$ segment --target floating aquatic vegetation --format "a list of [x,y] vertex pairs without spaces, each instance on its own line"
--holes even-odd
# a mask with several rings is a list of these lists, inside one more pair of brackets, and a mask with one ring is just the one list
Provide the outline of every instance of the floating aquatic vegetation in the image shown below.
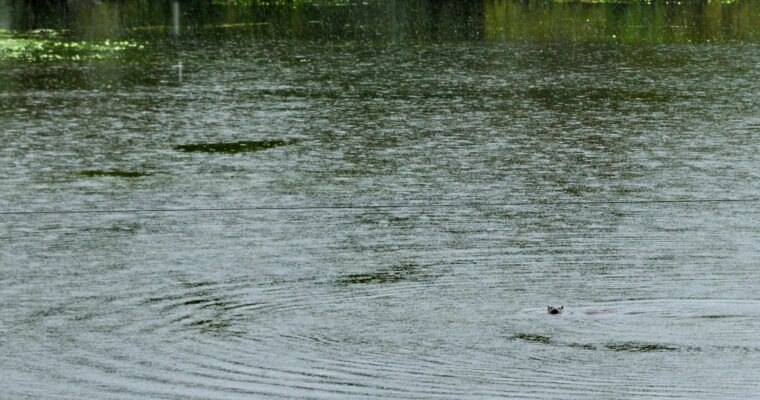
[[186,288],[192,288],[205,287],[212,286],[215,284],[214,283],[207,281],[199,281],[197,282],[186,282],[182,283],[182,286]]
[[81,171],[76,174],[78,175],[88,177],[111,177],[134,178],[146,176],[148,176],[151,174],[141,172],[137,172],[116,170],[90,170],[86,171]]
[[639,352],[671,351],[675,351],[679,349],[678,347],[672,345],[664,344],[653,343],[631,342],[622,342],[620,343],[609,343],[605,345],[606,348],[612,350],[616,351]]
[[79,40],[69,40],[62,38],[60,33],[52,30],[40,30],[28,32],[23,32],[0,30],[0,60],[31,61],[82,61],[99,59],[120,58],[127,51],[139,51],[145,48],[145,43],[132,40],[112,40],[108,39],[99,41]]
[[174,147],[177,150],[187,152],[225,153],[231,154],[245,152],[253,152],[291,144],[295,141],[275,140],[260,140],[258,141],[224,142],[212,143],[202,143],[178,145]]
[[215,334],[223,334],[230,333],[229,330],[232,324],[228,321],[211,319],[204,319],[187,323],[186,326],[199,329],[201,332]]
[[573,348],[577,348],[587,350],[596,350],[596,346],[592,345],[593,344],[581,343],[567,343],[568,346]]
[[522,340],[531,342],[547,344],[551,342],[551,338],[549,337],[535,334],[531,334],[521,333],[510,337],[511,340]]
[[353,274],[348,275],[339,280],[339,283],[344,285],[353,284],[378,284],[393,283],[410,279],[416,274],[417,266],[412,264],[404,264],[402,265],[396,266],[389,270],[385,270],[367,273]]
[[744,317],[744,315],[738,314],[728,314],[722,315],[713,314],[709,315],[699,316],[695,318],[710,319],[715,319],[734,318],[740,318]]

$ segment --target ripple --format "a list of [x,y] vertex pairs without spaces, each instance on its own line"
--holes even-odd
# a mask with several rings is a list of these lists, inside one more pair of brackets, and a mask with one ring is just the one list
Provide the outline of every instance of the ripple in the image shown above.
[[[509,338],[530,342],[602,350],[636,352],[667,351],[693,352],[738,351],[760,351],[760,347],[754,346],[754,332],[760,328],[760,301],[724,299],[661,299],[657,300],[635,300],[566,307],[565,313],[555,316],[548,315],[544,309],[528,309],[515,314],[515,326],[543,326],[546,333],[527,331],[514,334]],[[736,343],[726,347],[725,342]]]
[[[452,276],[421,282],[410,280],[347,284],[339,280],[285,280],[274,283],[239,280],[181,283],[156,291],[134,292],[133,299],[125,303],[152,313],[151,321],[133,321],[137,326],[124,326],[110,333],[93,331],[87,335],[62,339],[71,344],[63,348],[43,350],[40,354],[56,354],[56,367],[42,367],[32,358],[23,362],[41,374],[52,374],[54,381],[74,394],[103,397],[104,392],[120,393],[127,398],[153,397],[174,398],[294,398],[456,398],[469,397],[564,398],[615,397],[636,392],[640,397],[700,396],[732,393],[730,387],[705,389],[698,379],[671,384],[663,379],[662,371],[631,366],[625,371],[620,363],[635,357],[662,357],[681,354],[703,364],[720,352],[730,361],[758,353],[752,345],[724,345],[755,339],[759,302],[724,299],[670,299],[605,302],[566,307],[563,315],[549,316],[543,308],[519,310],[496,322],[457,313],[457,302],[445,302],[440,294],[461,291],[466,277]],[[39,319],[66,313],[66,304],[40,311]],[[397,303],[413,299],[416,307],[393,310]],[[738,322],[747,332],[726,338]],[[683,329],[692,323],[707,324],[705,330]],[[658,340],[663,331],[671,340]],[[740,378],[731,384],[748,385]],[[429,307],[437,307],[433,313],[423,312]],[[671,335],[688,330],[689,335]]]

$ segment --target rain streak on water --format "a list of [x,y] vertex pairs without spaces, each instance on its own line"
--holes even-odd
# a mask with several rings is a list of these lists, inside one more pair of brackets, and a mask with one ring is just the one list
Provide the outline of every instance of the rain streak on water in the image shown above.
[[[594,41],[434,40],[321,40],[245,36],[232,41],[201,29],[134,62],[33,62],[5,59],[0,77],[0,187],[0,398],[199,399],[302,398],[448,398],[653,398],[750,399],[760,394],[760,223],[758,202],[651,202],[647,200],[760,199],[760,47],[754,43],[629,43]],[[7,213],[24,210],[176,210],[172,211],[54,214]],[[189,212],[182,209],[274,207],[285,209]],[[391,205],[404,207],[310,208],[347,205]],[[563,314],[547,315],[546,305],[565,305]],[[175,67],[180,57],[184,67],[181,85]]]

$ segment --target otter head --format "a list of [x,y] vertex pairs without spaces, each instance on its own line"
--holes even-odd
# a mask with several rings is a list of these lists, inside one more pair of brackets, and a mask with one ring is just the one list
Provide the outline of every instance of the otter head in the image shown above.
[[564,306],[555,307],[551,306],[547,306],[547,312],[550,314],[559,314],[563,311],[564,307]]

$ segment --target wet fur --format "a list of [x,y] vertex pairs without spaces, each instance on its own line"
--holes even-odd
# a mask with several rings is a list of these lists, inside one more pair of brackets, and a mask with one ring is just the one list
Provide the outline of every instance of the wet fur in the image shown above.
[[555,307],[551,306],[547,306],[547,312],[550,314],[559,314],[563,312],[564,308],[564,306]]

